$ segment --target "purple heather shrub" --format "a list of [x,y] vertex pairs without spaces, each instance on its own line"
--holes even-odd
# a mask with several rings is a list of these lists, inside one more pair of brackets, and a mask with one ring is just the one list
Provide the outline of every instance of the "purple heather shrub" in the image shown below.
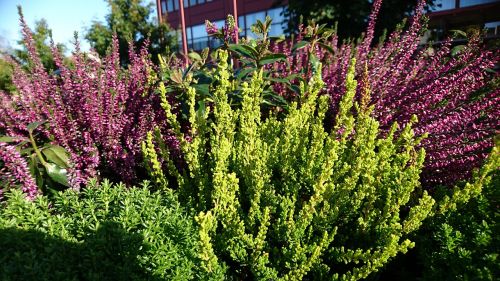
[[[401,124],[407,123],[413,115],[418,116],[419,122],[414,126],[417,134],[429,133],[429,137],[420,144],[426,149],[427,155],[422,177],[423,184],[428,187],[439,185],[451,185],[461,180],[469,178],[473,169],[480,166],[493,145],[493,138],[500,128],[500,91],[498,87],[498,75],[486,72],[499,63],[497,51],[490,51],[483,47],[479,34],[471,36],[466,45],[453,48],[453,41],[448,39],[438,46],[420,46],[420,38],[424,29],[422,25],[424,1],[420,1],[406,29],[400,28],[393,32],[386,41],[373,46],[374,28],[382,0],[375,0],[365,36],[357,45],[349,41],[339,45],[335,34],[323,43],[331,47],[331,51],[316,45],[311,51],[311,45],[292,52],[293,45],[301,41],[308,34],[303,27],[293,42],[283,42],[273,46],[275,52],[281,52],[288,55],[289,68],[286,63],[276,62],[271,68],[277,76],[294,74],[311,75],[304,71],[309,63],[309,53],[314,54],[323,64],[323,79],[327,83],[323,93],[331,96],[331,114],[334,115],[339,102],[345,91],[346,72],[352,57],[356,57],[356,67],[357,75],[362,76],[367,66],[367,80],[359,79],[358,96],[364,87],[363,83],[368,83],[371,91],[371,99],[369,104],[375,107],[374,114],[383,129],[388,130],[393,122]],[[293,98],[294,93],[282,84],[276,84],[273,88],[286,98]]]
[[20,13],[20,20],[25,43],[29,52],[29,71],[14,63],[13,81],[17,89],[17,93],[0,93],[0,131],[11,136],[27,136],[27,124],[38,121],[47,121],[47,127],[37,129],[37,132],[64,148],[70,153],[72,166],[68,170],[70,185],[77,189],[90,178],[101,175],[130,183],[136,179],[138,165],[142,163],[140,144],[146,133],[157,126],[168,136],[168,130],[165,118],[161,113],[157,95],[152,94],[155,89],[154,82],[154,67],[148,56],[146,45],[137,54],[131,45],[129,56],[131,62],[127,69],[120,67],[117,37],[113,38],[109,54],[100,60],[97,55],[81,53],[76,37],[71,67],[64,64],[52,41],[53,54],[58,70],[58,74],[50,74],[43,68],[33,41],[31,32]]
[[[36,183],[29,171],[27,163],[22,157],[16,147],[5,143],[0,142],[0,168],[0,183],[6,184],[10,188],[16,186],[20,186],[28,199],[31,200],[35,198],[39,192]],[[0,200],[3,193],[2,186],[0,186]]]

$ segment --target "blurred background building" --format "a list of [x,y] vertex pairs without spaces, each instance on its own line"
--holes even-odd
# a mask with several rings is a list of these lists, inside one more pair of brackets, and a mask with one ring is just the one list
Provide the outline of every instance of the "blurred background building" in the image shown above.
[[[228,14],[233,14],[233,0],[183,0],[184,6],[187,42],[189,49],[200,50],[206,47],[215,47],[220,43],[215,39],[207,36],[205,28],[205,19],[215,23],[218,28],[222,27]],[[264,0],[237,0],[238,18],[238,26],[241,30],[240,37],[253,37],[249,27],[258,20],[264,21],[268,14],[274,20],[270,32],[270,36],[278,36],[284,33],[287,24],[282,13],[285,6],[282,1]],[[157,0],[158,11],[162,14],[157,16],[163,21],[167,21],[174,29],[180,29],[181,23],[179,9],[179,0]],[[181,39],[179,36],[179,44],[181,44]]]
[[[422,43],[430,40],[439,41],[448,35],[450,30],[465,30],[469,28],[487,29],[487,35],[488,39],[500,37],[500,0],[435,0],[429,2],[433,5],[428,13],[429,21],[429,31],[424,37]],[[233,0],[183,0],[184,6],[188,49],[200,50],[206,47],[217,47],[220,43],[216,39],[207,36],[205,29],[205,20],[209,20],[215,23],[219,28],[223,26],[224,21],[228,14],[233,14]],[[238,18],[238,25],[241,30],[240,37],[253,37],[249,27],[258,20],[263,21],[268,14],[273,20],[270,36],[279,36],[285,32],[288,23],[284,12],[289,2],[285,0],[237,0]],[[156,0],[158,16],[162,22],[167,22],[173,29],[180,30],[180,24],[179,0]],[[178,41],[181,46],[181,38],[179,34]]]
[[434,2],[436,5],[428,15],[429,17],[429,28],[437,33],[435,35],[438,39],[442,39],[450,30],[464,30],[470,27],[479,28],[485,28],[487,31],[487,37],[492,38],[500,37],[500,0],[438,0]]

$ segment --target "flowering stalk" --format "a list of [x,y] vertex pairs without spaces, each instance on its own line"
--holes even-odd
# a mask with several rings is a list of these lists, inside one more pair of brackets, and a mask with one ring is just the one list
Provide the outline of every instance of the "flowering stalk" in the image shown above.
[[[39,193],[37,186],[34,180],[29,171],[26,161],[22,157],[19,152],[14,146],[4,143],[0,142],[0,163],[4,164],[0,171],[0,180],[4,181],[7,185],[7,187],[11,187],[19,185],[22,189],[28,199],[33,200]],[[1,199],[2,190],[0,187],[0,197]]]
[[48,127],[36,129],[38,134],[65,148],[70,153],[72,166],[68,169],[70,185],[77,189],[90,178],[98,176],[110,177],[130,183],[136,179],[142,160],[140,144],[146,133],[157,126],[164,135],[169,135],[166,121],[162,114],[156,114],[160,108],[157,96],[153,94],[154,90],[155,69],[144,46],[138,53],[131,47],[129,55],[131,62],[127,69],[121,69],[118,51],[118,39],[114,37],[109,55],[101,59],[92,53],[86,55],[80,51],[79,42],[75,37],[75,50],[72,57],[73,67],[69,68],[64,64],[62,58],[52,42],[54,60],[58,69],[57,75],[47,73],[41,63],[29,29],[20,11],[20,20],[25,43],[29,53],[29,71],[22,69],[19,65],[14,63],[13,81],[19,92],[14,94],[0,93],[0,130],[11,136],[27,136],[27,124],[43,120],[47,121]]

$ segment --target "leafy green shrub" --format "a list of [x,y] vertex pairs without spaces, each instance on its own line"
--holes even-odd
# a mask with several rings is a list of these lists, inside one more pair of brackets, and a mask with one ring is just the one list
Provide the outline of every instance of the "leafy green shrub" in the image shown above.
[[498,206],[500,198],[500,174],[497,173],[490,184],[486,186],[481,194],[463,206],[459,207],[456,212],[452,212],[435,218],[432,222],[421,231],[428,235],[419,234],[418,247],[419,259],[424,266],[423,280],[494,280],[500,276],[500,239],[498,235],[500,231]]
[[157,187],[167,190],[177,188],[181,200],[199,212],[195,218],[199,225],[200,268],[220,281],[220,274],[226,270],[230,279],[284,280],[325,279],[358,280],[380,268],[399,253],[404,253],[415,244],[407,238],[419,228],[424,218],[455,208],[457,203],[465,201],[480,192],[490,170],[498,165],[497,151],[473,181],[438,202],[420,188],[419,177],[425,156],[423,149],[415,149],[422,138],[415,138],[411,125],[416,122],[415,118],[396,134],[397,124],[383,137],[379,131],[379,124],[371,115],[373,108],[368,106],[369,90],[366,85],[359,103],[353,101],[357,87],[354,70],[355,62],[349,67],[346,92],[341,101],[334,128],[329,132],[325,130],[323,124],[329,101],[327,96],[317,96],[324,85],[321,79],[321,66],[313,67],[314,75],[308,84],[301,83],[300,100],[289,105],[288,113],[283,115],[267,112],[268,116],[263,118],[262,109],[263,70],[256,71],[249,82],[242,82],[241,102],[232,107],[227,95],[238,85],[230,81],[231,72],[228,63],[228,55],[224,50],[216,53],[218,60],[211,89],[213,98],[209,107],[197,99],[194,87],[186,87],[190,133],[185,135],[167,100],[165,87],[160,83],[160,96],[166,116],[178,139],[187,165],[178,169],[171,157],[159,130],[149,133],[142,147],[153,180]]
[[122,184],[113,185],[105,181],[101,184],[91,181],[88,187],[80,193],[70,190],[56,194],[51,202],[44,196],[38,196],[34,202],[26,201],[20,190],[11,190],[4,195],[9,199],[0,208],[0,280],[183,280],[204,278],[196,275],[196,227],[192,218],[185,215],[172,193],[163,194],[152,192],[147,184],[139,188],[126,189]]

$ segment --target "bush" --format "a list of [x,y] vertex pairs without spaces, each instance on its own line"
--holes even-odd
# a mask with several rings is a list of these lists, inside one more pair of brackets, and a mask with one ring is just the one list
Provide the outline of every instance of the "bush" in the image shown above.
[[[382,0],[375,0],[373,4],[373,9],[365,36],[357,41],[349,40],[339,43],[335,32],[323,26],[314,26],[300,27],[300,32],[294,40],[277,43],[271,48],[272,53],[286,53],[286,61],[278,61],[267,67],[275,79],[291,78],[291,83],[275,83],[274,89],[289,100],[297,99],[296,86],[300,78],[307,80],[311,76],[310,65],[318,61],[323,63],[323,79],[326,85],[322,93],[331,96],[331,117],[338,111],[338,103],[345,94],[347,69],[353,55],[357,60],[356,68],[358,75],[368,68],[367,82],[372,90],[370,104],[376,106],[373,115],[380,124],[381,131],[389,131],[393,122],[407,123],[414,114],[420,120],[414,127],[416,135],[430,134],[420,145],[426,150],[426,159],[421,180],[424,186],[431,189],[438,185],[452,186],[459,181],[469,179],[474,169],[481,166],[493,146],[493,138],[500,128],[499,114],[500,96],[498,72],[493,70],[499,63],[498,50],[488,50],[483,44],[479,33],[467,36],[458,32],[460,41],[467,41],[463,44],[455,43],[452,37],[440,43],[421,45],[421,37],[426,30],[423,12],[425,0],[420,0],[408,26],[402,25],[385,40],[382,37],[378,44],[373,43],[374,30]],[[336,119],[330,117],[326,124],[332,125]],[[361,96],[358,88],[357,99]]]
[[0,280],[184,280],[204,278],[196,273],[196,227],[192,218],[188,216],[171,193],[151,192],[147,183],[137,188],[127,189],[121,184],[113,185],[106,181],[101,184],[91,181],[88,186],[80,193],[71,190],[57,193],[50,202],[46,196],[38,196],[34,202],[27,201],[19,190],[8,191],[4,196],[8,199],[0,205]]
[[167,133],[168,128],[157,102],[157,97],[153,94],[155,87],[153,65],[148,56],[146,45],[137,55],[132,46],[129,53],[130,63],[126,69],[120,67],[117,38],[113,39],[108,56],[101,59],[94,54],[85,54],[80,51],[77,39],[75,39],[75,50],[72,57],[72,66],[65,65],[56,47],[52,41],[52,50],[57,71],[48,73],[44,68],[33,39],[32,34],[20,13],[23,37],[28,51],[29,70],[23,69],[19,64],[12,62],[14,67],[13,82],[17,89],[17,93],[8,93],[0,92],[0,133],[20,140],[15,143],[23,146],[28,138],[29,126],[35,122],[44,123],[44,126],[39,126],[33,131],[38,144],[49,143],[63,147],[70,154],[70,165],[67,169],[70,187],[77,189],[91,177],[104,177],[131,184],[141,176],[141,161],[140,144],[146,133],[155,126],[162,128],[163,132]]
[[468,184],[436,204],[433,198],[420,188],[419,177],[425,156],[424,149],[416,149],[422,138],[415,138],[411,125],[417,120],[404,125],[398,137],[393,136],[398,127],[395,123],[386,138],[381,136],[378,122],[370,115],[375,107],[368,104],[370,90],[365,84],[360,102],[353,102],[357,87],[354,60],[347,71],[346,92],[341,100],[334,128],[329,132],[325,131],[323,124],[329,101],[327,96],[317,96],[323,87],[320,64],[308,84],[301,83],[299,101],[291,103],[288,114],[281,115],[275,112],[267,112],[268,118],[262,115],[262,90],[264,86],[262,70],[255,72],[249,82],[243,82],[241,86],[241,103],[232,107],[227,96],[237,85],[230,82],[231,69],[228,64],[228,53],[219,50],[215,55],[218,60],[213,75],[215,81],[211,89],[213,101],[209,108],[198,106],[194,87],[187,87],[186,93],[190,131],[187,139],[167,100],[165,87],[160,83],[160,97],[169,122],[173,126],[187,165],[178,169],[170,157],[159,130],[149,133],[143,149],[152,178],[157,187],[166,190],[177,189],[183,202],[199,212],[195,218],[200,227],[199,240],[201,267],[208,274],[219,274],[227,268],[229,276],[234,279],[285,280],[320,279],[332,276],[336,279],[354,280],[363,278],[376,271],[399,253],[404,253],[414,245],[408,238],[410,233],[418,229],[425,218],[452,208],[480,191],[489,171],[498,164],[497,153],[476,177],[473,184]]
[[500,264],[498,256],[500,252],[500,243],[498,234],[500,230],[498,218],[500,176],[497,172],[490,184],[485,187],[483,193],[459,208],[455,212],[434,218],[429,225],[422,229],[423,234],[419,235],[418,247],[419,259],[422,263],[424,268],[423,275],[423,280],[495,280],[500,274]]

